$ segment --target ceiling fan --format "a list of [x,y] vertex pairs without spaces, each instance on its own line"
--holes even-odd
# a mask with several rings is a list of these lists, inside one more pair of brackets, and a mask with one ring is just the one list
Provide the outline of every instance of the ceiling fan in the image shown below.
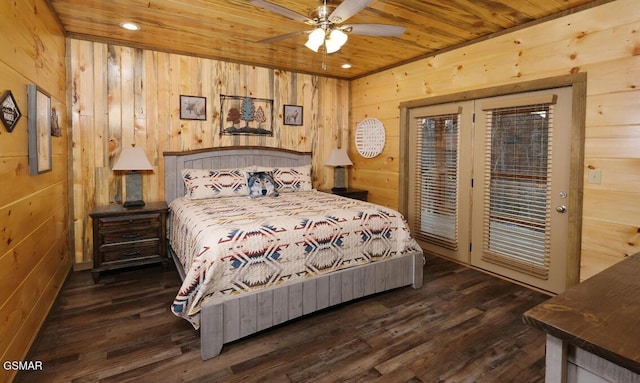
[[402,35],[406,28],[402,26],[379,24],[359,24],[343,25],[342,23],[369,5],[374,0],[345,0],[337,6],[331,4],[327,0],[323,0],[321,5],[311,10],[308,17],[281,6],[262,0],[251,0],[252,4],[289,18],[306,24],[313,27],[313,30],[300,31],[268,38],[258,42],[263,43],[268,43],[306,34],[310,34],[305,46],[317,53],[322,47],[324,53],[330,54],[338,51],[346,42],[349,34],[376,36],[398,37]]

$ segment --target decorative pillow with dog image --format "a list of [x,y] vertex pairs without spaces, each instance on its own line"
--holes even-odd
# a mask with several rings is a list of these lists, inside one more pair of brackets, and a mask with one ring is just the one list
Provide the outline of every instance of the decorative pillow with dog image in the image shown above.
[[303,165],[305,166],[273,168],[258,168],[259,171],[265,171],[269,170],[272,172],[273,178],[276,184],[276,189],[280,192],[287,192],[312,191],[311,171],[311,165]]
[[187,198],[194,200],[201,199],[216,198],[236,196],[246,196],[248,191],[244,175],[246,169],[183,169],[182,175],[187,192],[186,193]]
[[248,190],[249,197],[252,198],[265,197],[270,196],[275,197],[279,195],[278,191],[276,189],[276,184],[271,173],[272,172],[260,171],[254,172],[246,172],[246,183]]

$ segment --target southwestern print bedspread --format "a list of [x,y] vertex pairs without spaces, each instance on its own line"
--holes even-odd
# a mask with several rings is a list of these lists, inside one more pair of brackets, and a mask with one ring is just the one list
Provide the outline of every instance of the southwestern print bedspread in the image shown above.
[[170,203],[169,237],[171,246],[179,257],[186,275],[180,290],[172,305],[172,312],[190,321],[198,329],[200,305],[204,298],[223,300],[232,295],[278,284],[291,283],[313,276],[419,250],[419,246],[411,236],[404,217],[397,211],[373,204],[316,191],[283,193],[279,196],[262,198],[234,197],[198,200],[179,198]]

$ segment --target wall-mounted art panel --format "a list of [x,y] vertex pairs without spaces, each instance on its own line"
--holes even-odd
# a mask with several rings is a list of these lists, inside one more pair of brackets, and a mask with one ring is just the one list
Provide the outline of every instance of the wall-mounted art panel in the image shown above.
[[221,95],[221,109],[222,115],[220,121],[221,126],[220,135],[260,135],[273,136],[273,100],[249,97]]
[[30,174],[35,175],[52,170],[51,124],[51,100],[50,96],[35,85],[29,84],[27,89],[28,99],[28,114],[29,164]]

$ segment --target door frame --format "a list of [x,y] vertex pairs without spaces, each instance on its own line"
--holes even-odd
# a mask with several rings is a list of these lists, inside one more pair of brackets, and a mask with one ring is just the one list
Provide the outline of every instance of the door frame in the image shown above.
[[584,163],[584,151],[586,116],[586,98],[587,74],[582,72],[573,74],[498,86],[413,100],[400,103],[400,144],[399,195],[398,211],[408,217],[409,169],[409,130],[412,126],[409,115],[410,109],[420,107],[456,102],[541,90],[570,86],[572,87],[571,136],[571,142],[569,188],[570,195],[575,196],[573,205],[568,207],[569,235],[567,247],[566,288],[579,284],[582,234]]

